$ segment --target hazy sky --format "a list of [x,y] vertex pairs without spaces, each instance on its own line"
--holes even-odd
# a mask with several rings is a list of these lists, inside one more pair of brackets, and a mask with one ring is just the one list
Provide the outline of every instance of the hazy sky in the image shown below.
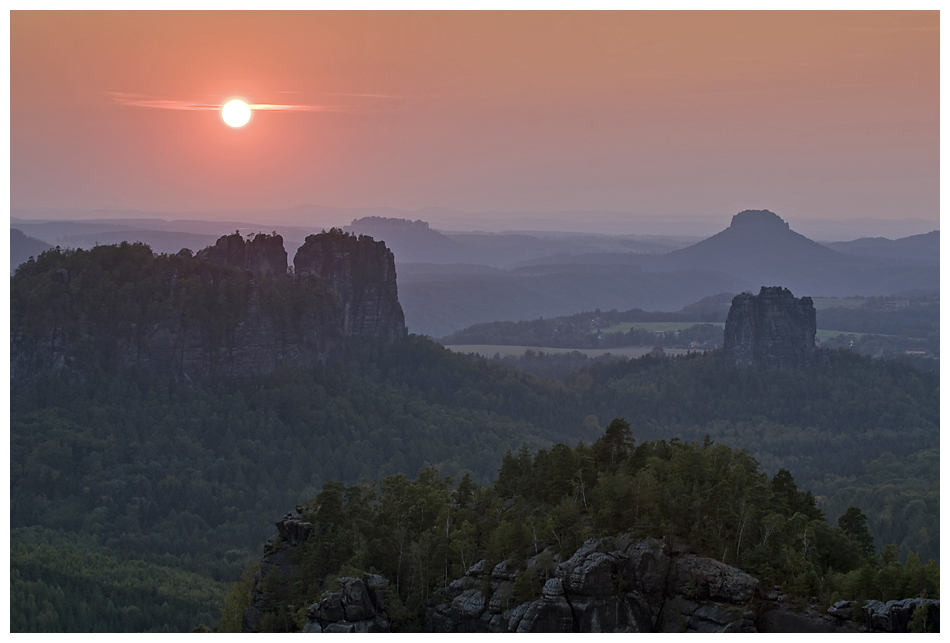
[[[13,208],[185,210],[284,208],[305,204],[345,207],[384,206],[412,209],[432,206],[474,211],[597,211],[731,214],[746,208],[768,208],[786,217],[939,218],[939,16],[938,12],[595,12],[378,13],[372,12],[14,12],[11,16],[11,200]],[[231,130],[216,109],[231,96],[282,108],[254,112],[248,126]]]

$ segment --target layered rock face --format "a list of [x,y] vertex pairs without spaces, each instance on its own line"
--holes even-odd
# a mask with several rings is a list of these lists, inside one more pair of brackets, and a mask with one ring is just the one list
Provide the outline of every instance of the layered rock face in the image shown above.
[[[424,632],[436,633],[700,632],[858,632],[861,626],[838,613],[821,614],[811,607],[799,612],[786,604],[776,592],[765,592],[757,579],[739,569],[705,557],[670,550],[658,539],[637,540],[628,533],[619,537],[589,540],[564,561],[548,550],[523,562],[504,561],[490,569],[482,560],[471,567],[466,574],[435,593],[420,627]],[[368,573],[360,577],[345,577],[308,608],[303,632],[389,632],[391,620],[387,613],[387,593],[393,590],[388,580],[378,575]],[[298,571],[291,561],[313,526],[301,519],[300,507],[277,523],[279,533],[269,541],[251,592],[252,602],[243,615],[242,630],[248,632],[258,631],[266,604],[259,586],[272,573],[290,581]],[[520,573],[538,573],[544,581],[541,597],[524,602],[515,599],[515,585]],[[877,618],[886,631],[906,631],[906,620]],[[939,611],[932,611],[932,619],[939,619]]]
[[[502,562],[491,571],[488,581],[490,596],[487,600],[482,593],[486,571],[476,564],[463,579],[453,582],[444,592],[451,602],[442,603],[429,610],[427,630],[435,632],[518,632],[522,633],[575,632],[657,632],[684,631],[707,632],[738,631],[754,632],[754,613],[748,610],[759,589],[759,581],[740,570],[707,558],[672,554],[657,540],[635,541],[629,534],[621,537],[588,540],[569,558],[539,571],[543,577],[547,575],[540,599],[520,604],[512,600],[514,584],[519,570],[508,562]],[[539,556],[528,560],[528,570],[537,565]]]
[[725,323],[723,353],[724,364],[733,367],[744,367],[753,365],[784,369],[800,369],[815,363],[817,354],[815,343],[816,327],[816,312],[810,297],[795,298],[789,290],[781,287],[762,287],[758,295],[743,293],[734,298]]
[[254,278],[259,279],[265,276],[285,277],[287,273],[287,253],[283,246],[283,238],[279,235],[258,234],[246,243],[241,234],[236,234],[220,237],[216,244],[198,252],[195,258],[211,261],[220,265],[241,268],[251,273]]
[[193,257],[185,251],[175,256],[153,256],[146,246],[108,246],[86,251],[69,251],[27,265],[13,280],[11,303],[11,379],[14,386],[29,382],[43,374],[65,369],[137,370],[198,381],[211,375],[240,376],[270,372],[286,364],[308,369],[342,354],[344,342],[353,336],[398,341],[407,335],[403,312],[398,300],[393,255],[381,241],[334,232],[310,236],[295,260],[301,272],[288,275],[287,258],[280,235],[258,235],[247,242],[238,234],[226,236]]
[[294,258],[295,274],[300,278],[308,278],[327,286],[339,297],[342,309],[343,333],[350,336],[370,336],[394,340],[407,336],[404,315],[397,297],[396,275],[393,254],[382,241],[378,242],[367,236],[351,236],[334,230],[329,233],[308,236]]

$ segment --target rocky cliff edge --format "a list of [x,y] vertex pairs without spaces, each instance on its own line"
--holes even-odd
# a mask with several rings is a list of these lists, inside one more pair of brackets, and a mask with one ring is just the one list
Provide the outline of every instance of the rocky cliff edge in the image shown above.
[[[914,609],[925,608],[929,621],[939,629],[939,600],[915,598],[885,603],[869,600],[860,610],[869,626],[853,621],[856,611],[849,601],[841,601],[822,613],[813,604],[797,609],[744,571],[709,558],[670,549],[657,539],[637,539],[626,533],[618,537],[588,540],[565,561],[549,550],[522,562],[504,561],[489,569],[484,559],[433,595],[420,628],[431,633],[731,632],[809,632],[822,633],[870,631],[907,632]],[[392,621],[387,611],[390,581],[376,574],[340,577],[332,588],[307,609],[304,633],[388,632]],[[294,553],[306,540],[314,526],[303,520],[300,507],[277,522],[278,533],[268,543],[251,591],[252,601],[243,614],[243,631],[258,631],[265,608],[260,585],[266,577],[289,580],[295,575]],[[544,579],[541,596],[526,601],[516,599],[516,581],[525,568]]]
[[43,374],[64,370],[135,370],[199,381],[212,374],[235,376],[270,372],[286,364],[308,369],[341,353],[345,339],[358,337],[397,342],[407,335],[404,315],[398,299],[393,255],[383,242],[334,230],[309,236],[294,258],[295,271],[290,272],[281,236],[261,234],[245,240],[239,233],[222,237],[213,245],[193,255],[186,249],[175,255],[154,255],[144,243],[100,246],[90,250],[51,250],[22,265],[11,280],[11,379],[14,386],[34,380]]
[[743,293],[734,298],[725,323],[723,353],[725,365],[733,367],[759,366],[795,370],[815,364],[818,356],[815,342],[816,330],[816,313],[811,297],[796,298],[788,289],[780,287],[762,287],[758,295]]

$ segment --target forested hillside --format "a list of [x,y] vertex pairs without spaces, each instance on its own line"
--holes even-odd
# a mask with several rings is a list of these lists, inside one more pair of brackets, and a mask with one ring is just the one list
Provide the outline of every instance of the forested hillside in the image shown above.
[[[709,556],[753,574],[767,589],[777,585],[802,607],[815,596],[820,610],[841,599],[855,600],[939,596],[939,569],[933,561],[923,566],[914,554],[901,566],[893,546],[877,557],[861,511],[851,506],[834,526],[826,521],[810,492],[802,492],[786,469],[769,478],[747,452],[706,441],[687,444],[678,439],[637,443],[624,419],[616,418],[594,443],[573,448],[561,443],[531,454],[527,448],[505,455],[497,478],[489,488],[478,487],[466,476],[456,483],[433,468],[423,469],[413,481],[400,474],[347,487],[337,481],[325,484],[321,493],[299,506],[296,519],[313,527],[305,541],[285,553],[281,570],[262,566],[253,593],[248,578],[232,587],[220,629],[233,632],[252,623],[256,631],[299,631],[313,615],[308,607],[321,601],[346,578],[379,573],[390,583],[385,602],[393,631],[434,631],[432,606],[452,599],[451,589],[474,563],[487,572],[504,562],[505,577],[515,579],[508,592],[485,580],[480,592],[502,611],[541,597],[546,580],[553,577],[556,564],[567,560],[587,538],[661,539],[665,551]],[[618,572],[612,579],[615,593],[623,596],[628,579]],[[637,618],[637,627],[659,626],[656,620]]]
[[[582,312],[574,315],[515,322],[503,321],[476,324],[441,338],[445,345],[497,345],[587,349],[608,349],[629,346],[659,346],[669,348],[717,348],[722,346],[721,322],[725,321],[733,295],[724,293],[703,299],[676,312],[649,312],[639,309]],[[824,299],[817,311],[817,323],[828,346],[835,348],[844,347],[863,354],[896,356],[910,349],[925,349],[930,356],[939,356],[939,296],[906,297],[876,297],[845,299]]]
[[[502,363],[456,354],[428,339],[414,335],[395,343],[357,336],[339,339],[340,357],[305,368],[292,366],[228,376],[217,371],[197,383],[173,372],[109,367],[107,332],[118,323],[132,336],[153,310],[168,316],[173,308],[151,299],[138,281],[134,256],[143,255],[143,266],[193,266],[186,257],[153,257],[145,245],[70,254],[84,268],[30,289],[34,272],[15,277],[14,307],[27,300],[34,303],[15,312],[23,327],[57,321],[31,318],[25,312],[58,309],[59,333],[71,342],[98,349],[70,353],[70,366],[22,381],[11,394],[11,515],[15,622],[53,630],[75,627],[133,630],[213,626],[214,617],[203,600],[188,594],[176,609],[187,616],[170,622],[159,610],[136,615],[121,610],[166,591],[141,579],[197,574],[220,593],[258,553],[278,517],[333,479],[344,485],[436,467],[440,475],[490,485],[507,451],[537,453],[556,443],[594,443],[608,418],[625,417],[635,443],[658,440],[704,441],[746,449],[770,476],[786,468],[833,521],[852,504],[865,513],[876,548],[892,542],[903,552],[939,560],[939,375],[842,351],[830,351],[821,366],[801,371],[723,368],[719,350],[677,358],[657,356],[597,363],[554,380],[508,368]],[[245,304],[243,297],[219,298],[183,308],[214,327],[214,304],[226,311]],[[58,294],[82,296],[71,304],[100,315],[84,327],[63,316]],[[213,284],[246,284],[245,272],[201,266],[199,272],[228,277]],[[64,255],[51,251],[34,262],[52,268]],[[124,302],[126,317],[105,315],[109,302]],[[143,279],[161,282],[160,272],[147,272]]]
[[[355,485],[361,478],[411,473],[429,465],[458,480],[467,473],[483,486],[492,480],[504,454],[525,442],[531,452],[559,441],[591,443],[601,434],[602,418],[625,417],[637,442],[660,439],[702,440],[707,434],[717,443],[748,449],[769,474],[788,468],[804,490],[819,489],[818,507],[828,506],[832,522],[845,507],[832,493],[842,491],[866,513],[877,548],[891,542],[926,559],[939,557],[938,473],[921,454],[938,449],[938,377],[897,364],[877,362],[844,352],[831,354],[830,363],[814,372],[723,370],[716,352],[682,358],[647,358],[596,365],[561,382],[547,381],[485,361],[454,354],[424,338],[412,336],[400,345],[352,345],[348,360],[306,373],[289,367],[268,376],[218,381],[199,387],[171,381],[101,373],[45,380],[11,399],[11,524],[14,529],[33,526],[76,535],[120,560],[135,560],[196,573],[218,582],[232,582],[271,532],[274,519],[332,479]],[[897,483],[850,492],[882,459],[905,463]],[[57,569],[57,556],[31,563],[30,574],[72,572]],[[17,554],[12,569],[22,567]]]

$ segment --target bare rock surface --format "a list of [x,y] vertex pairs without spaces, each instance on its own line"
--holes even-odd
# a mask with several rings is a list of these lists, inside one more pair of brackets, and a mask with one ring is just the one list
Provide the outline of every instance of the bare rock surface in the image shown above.
[[343,333],[348,336],[369,336],[395,340],[406,336],[404,313],[398,302],[394,256],[382,241],[377,242],[371,237],[331,233],[308,236],[294,258],[295,273],[302,278],[309,278],[325,285],[338,297],[342,310]]
[[734,298],[725,323],[723,353],[724,364],[733,367],[747,367],[752,365],[791,370],[801,369],[816,363],[817,351],[815,344],[816,326],[816,312],[810,297],[795,298],[789,290],[781,287],[762,287],[758,295],[743,293]]
[[[470,567],[464,575],[434,593],[420,628],[429,633],[538,633],[649,632],[741,633],[764,632],[824,633],[869,631],[907,632],[917,610],[924,610],[928,627],[939,629],[939,601],[916,598],[889,602],[868,601],[862,608],[870,627],[851,620],[857,611],[849,601],[838,602],[822,614],[814,603],[803,608],[786,603],[777,592],[764,592],[758,580],[740,569],[706,557],[665,547],[662,541],[652,539],[638,540],[628,535],[588,540],[567,559],[542,571],[543,584],[533,598],[516,600],[514,591],[521,573],[539,573],[538,556],[521,561],[509,560],[490,566],[483,559]],[[338,578],[338,589],[328,592],[308,608],[305,633],[352,633],[389,631],[391,620],[385,607],[389,580],[374,574]],[[255,631],[261,622],[263,604],[257,584],[274,569],[287,578],[292,571],[291,554],[308,527],[294,511],[278,522],[278,534],[268,544],[252,592],[255,603],[244,612],[244,631]]]

